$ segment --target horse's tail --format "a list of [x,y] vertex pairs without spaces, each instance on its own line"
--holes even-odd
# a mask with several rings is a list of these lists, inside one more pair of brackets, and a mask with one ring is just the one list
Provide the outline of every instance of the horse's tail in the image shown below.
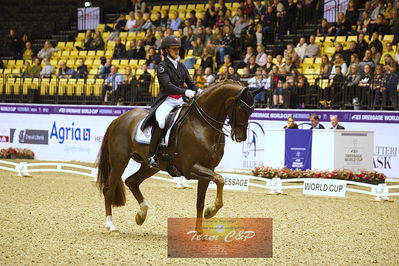
[[98,157],[98,167],[97,182],[98,186],[103,193],[105,198],[109,200],[112,205],[117,207],[120,206],[124,206],[126,202],[125,189],[124,184],[121,178],[119,176],[118,180],[109,180],[111,170],[109,156],[109,143],[110,127],[108,127],[103,140]]

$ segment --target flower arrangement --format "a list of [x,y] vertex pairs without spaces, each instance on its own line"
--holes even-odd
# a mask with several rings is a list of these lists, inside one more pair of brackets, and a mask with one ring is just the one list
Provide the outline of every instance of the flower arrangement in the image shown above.
[[7,159],[34,159],[35,154],[34,153],[34,152],[29,149],[15,148],[11,148],[11,147],[7,149],[0,149],[0,158]]
[[271,178],[278,177],[282,179],[295,178],[314,178],[335,179],[346,180],[374,184],[384,183],[386,178],[385,174],[373,171],[361,171],[360,173],[356,173],[350,170],[342,170],[324,171],[308,170],[292,169],[285,167],[276,169],[271,167],[265,167],[261,166],[256,168],[252,170],[253,175],[267,178]]

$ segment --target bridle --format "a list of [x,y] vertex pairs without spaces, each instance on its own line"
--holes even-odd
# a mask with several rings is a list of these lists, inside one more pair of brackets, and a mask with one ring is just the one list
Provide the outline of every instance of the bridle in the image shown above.
[[[232,131],[230,131],[224,127],[229,127],[232,129],[236,128],[237,126],[246,127],[248,126],[248,122],[239,123],[236,121],[237,115],[237,111],[238,105],[250,116],[254,109],[255,104],[250,105],[244,101],[241,97],[246,88],[242,88],[235,98],[232,112],[232,116],[227,123],[218,120],[212,117],[198,104],[197,99],[194,98],[192,102],[192,106],[196,109],[203,120],[216,131],[228,137],[229,135],[224,132],[223,129],[224,129],[231,135]],[[216,127],[212,123],[212,122],[222,126],[222,130]]]

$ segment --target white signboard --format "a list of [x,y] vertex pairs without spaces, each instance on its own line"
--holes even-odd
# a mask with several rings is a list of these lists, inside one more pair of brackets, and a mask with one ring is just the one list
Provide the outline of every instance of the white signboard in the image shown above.
[[78,8],[77,14],[78,22],[78,29],[79,31],[84,30],[95,30],[97,27],[100,21],[100,8],[98,7],[91,7],[87,8]]
[[[246,191],[248,190],[249,180],[249,176],[234,174],[223,174],[225,173],[221,174],[223,177],[225,182],[224,187],[225,190]],[[211,181],[209,185],[209,189],[210,188],[216,189],[216,185],[215,183]]]
[[346,191],[346,184],[345,182],[341,180],[319,179],[307,179],[303,184],[303,194],[310,195],[326,196],[339,197],[345,197]]

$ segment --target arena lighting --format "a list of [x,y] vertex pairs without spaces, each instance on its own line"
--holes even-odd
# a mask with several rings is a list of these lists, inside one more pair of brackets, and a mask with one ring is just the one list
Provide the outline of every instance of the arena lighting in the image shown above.
[[89,1],[85,1],[84,4],[85,7],[89,7],[93,4]]

